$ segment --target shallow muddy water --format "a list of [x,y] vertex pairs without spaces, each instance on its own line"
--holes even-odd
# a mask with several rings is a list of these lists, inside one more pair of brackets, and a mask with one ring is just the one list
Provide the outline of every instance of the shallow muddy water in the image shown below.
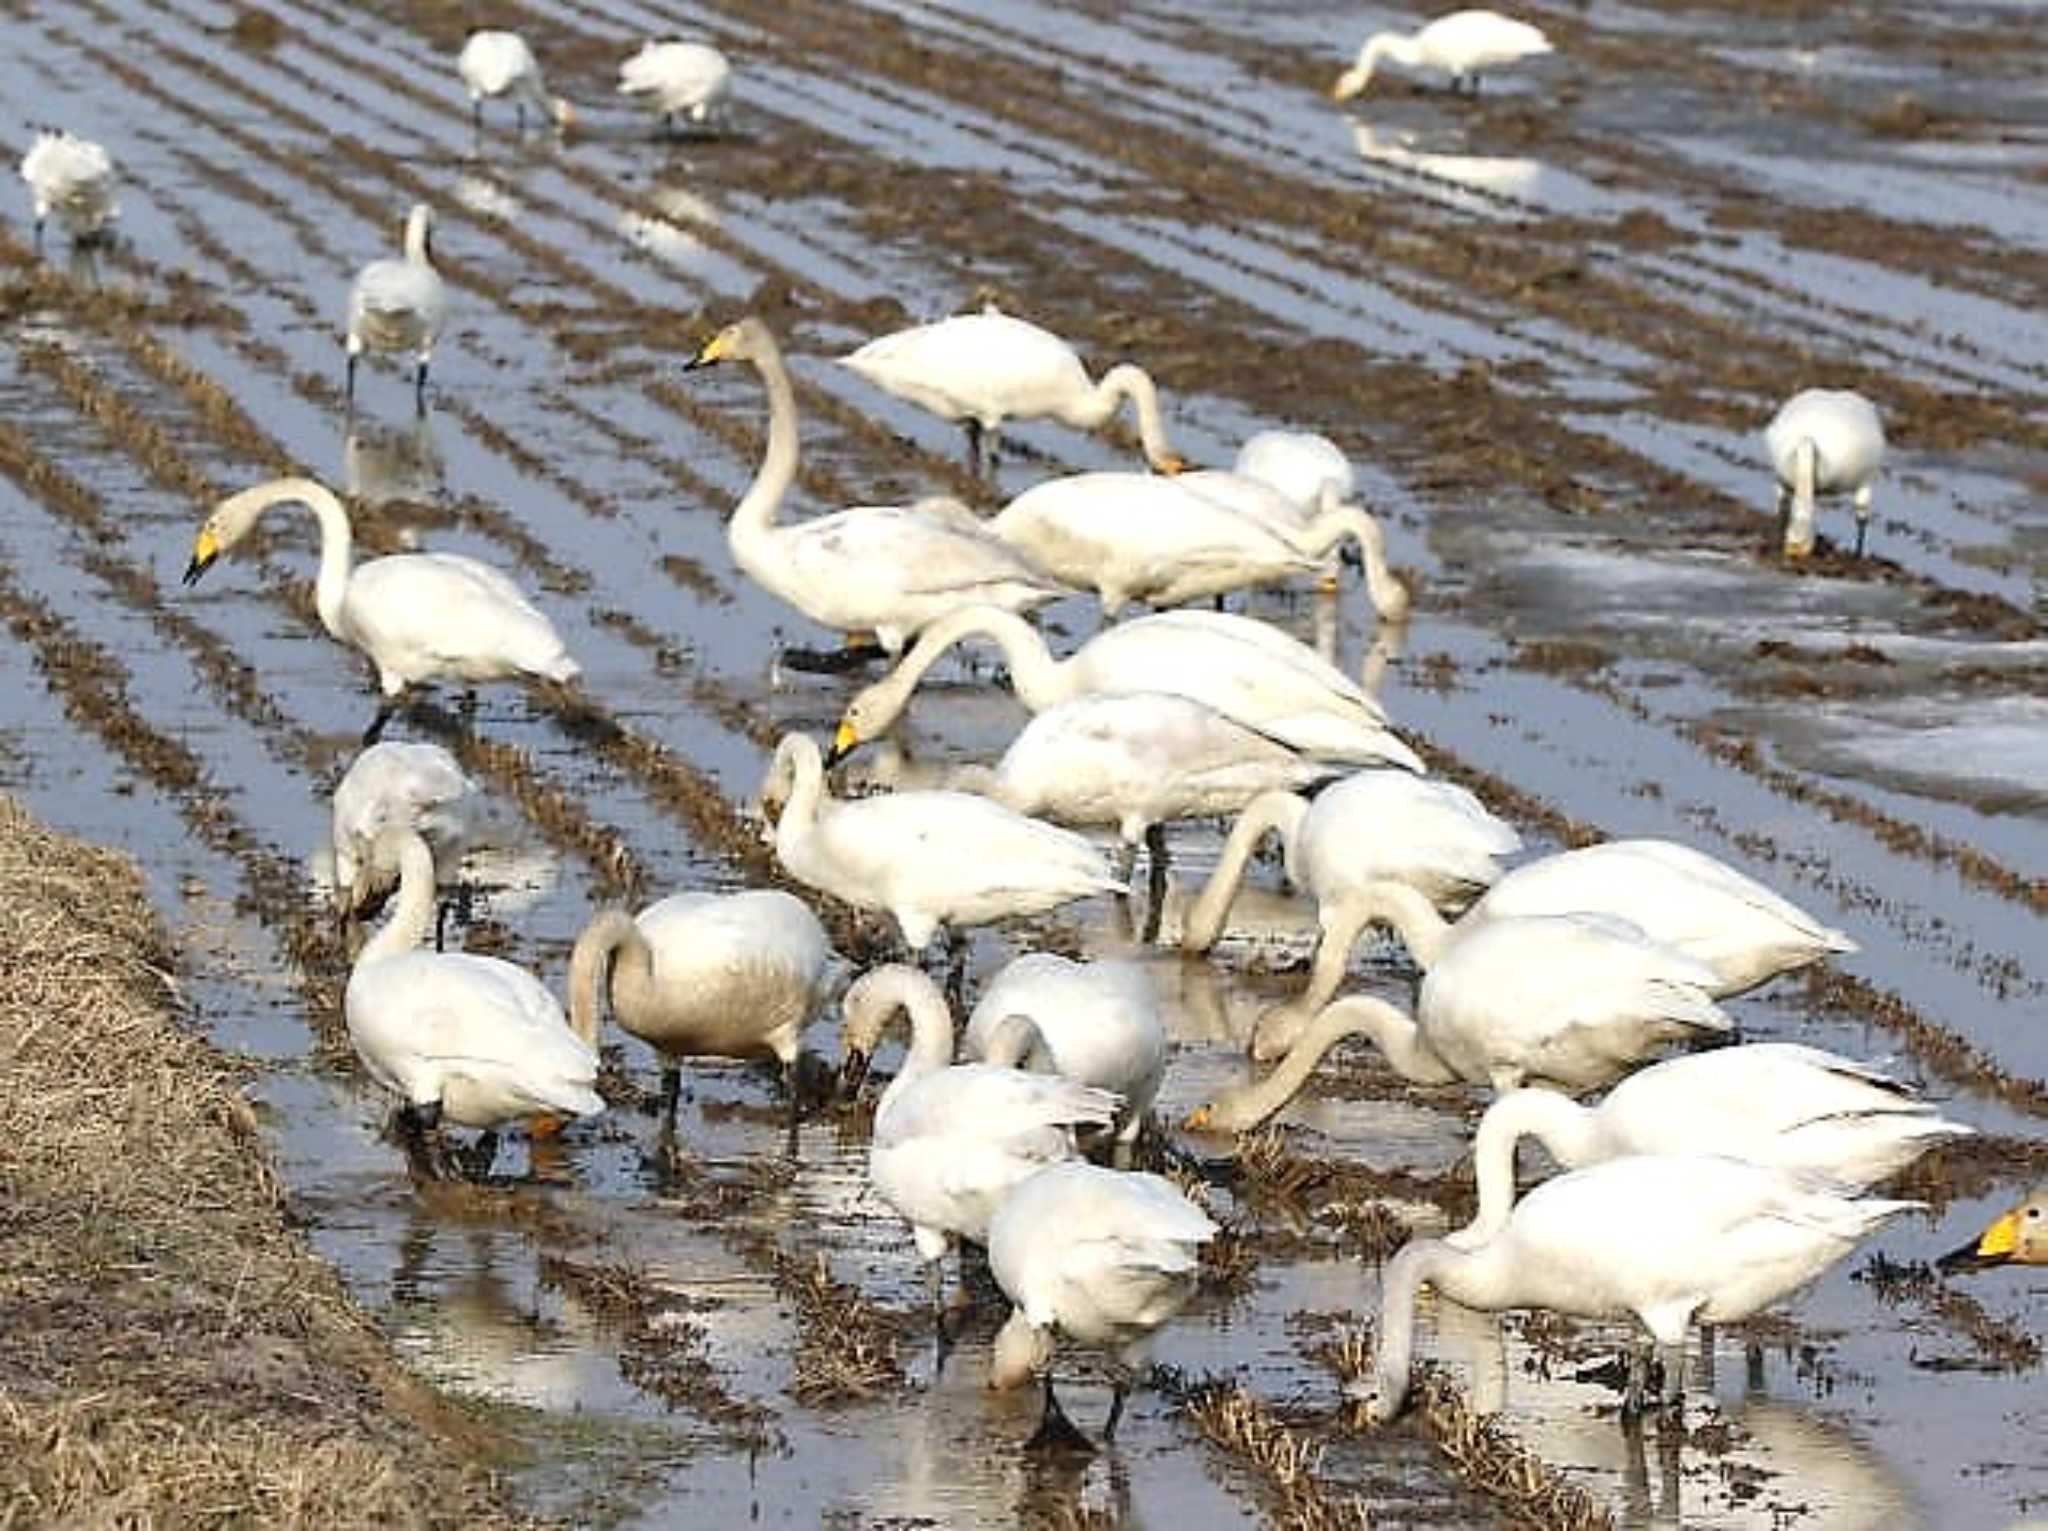
[[[753,305],[782,331],[798,381],[805,454],[791,513],[950,492],[989,506],[1054,472],[1134,464],[1131,443],[1037,423],[1010,429],[993,487],[965,475],[959,434],[829,363],[868,335],[990,296],[1071,336],[1094,365],[1139,359],[1161,380],[1180,449],[1213,465],[1268,425],[1321,429],[1351,453],[1418,611],[1378,645],[1353,578],[1334,620],[1303,593],[1237,599],[1371,674],[1403,731],[1520,828],[1532,855],[1599,834],[1686,839],[1766,880],[1863,945],[1833,971],[1731,1001],[1745,1032],[1889,1058],[1994,1141],[1916,1171],[1906,1189],[1930,1201],[1771,1322],[1696,1345],[1685,1435],[1624,1433],[1601,1369],[1622,1331],[1424,1307],[1421,1352],[1625,1526],[1999,1526],[2048,1506],[2041,1365],[2048,1283],[2010,1270],[1942,1284],[1919,1270],[2042,1175],[2048,1099],[2048,575],[2042,35],[2016,7],[1522,6],[1560,51],[1466,99],[1393,75],[1344,110],[1322,94],[1366,29],[1413,19],[1383,6],[1062,0],[535,0],[509,9],[585,123],[565,141],[471,122],[451,67],[463,23],[441,7],[279,0],[271,28],[216,0],[27,0],[0,10],[0,155],[56,122],[105,142],[122,168],[119,246],[38,264],[14,182],[0,240],[0,778],[51,820],[136,853],[180,938],[194,1019],[263,1067],[260,1089],[297,1211],[411,1364],[507,1424],[534,1504],[580,1524],[1031,1525],[1284,1522],[1289,1504],[1246,1459],[1205,1442],[1186,1405],[1202,1379],[1236,1380],[1321,1447],[1316,1492],[1363,1498],[1381,1525],[1486,1525],[1511,1512],[1460,1474],[1417,1424],[1353,1430],[1320,1347],[1375,1309],[1378,1208],[1426,1234],[1460,1213],[1473,1098],[1404,1088],[1359,1045],[1283,1115],[1260,1173],[1227,1140],[1166,1133],[1242,1241],[1246,1263],[1165,1331],[1113,1451],[1061,1468],[1022,1453],[1038,1404],[982,1387],[999,1304],[987,1290],[942,1370],[908,1238],[864,1183],[863,1119],[822,1112],[786,1161],[775,1081],[739,1065],[696,1070],[673,1141],[656,1129],[651,1053],[618,1044],[610,1113],[474,1192],[414,1187],[339,1025],[346,954],[307,869],[374,694],[311,614],[311,519],[280,521],[191,592],[177,586],[194,526],[219,492],[301,469],[349,490],[366,552],[421,545],[485,556],[537,592],[584,666],[588,709],[490,687],[467,723],[445,696],[393,723],[394,736],[448,741],[500,803],[500,848],[470,941],[560,977],[594,906],[760,880],[771,864],[746,802],[781,731],[829,731],[851,683],[783,669],[777,651],[826,639],[737,573],[721,525],[756,465],[765,407],[751,375],[678,371],[714,326]],[[1314,919],[1264,865],[1210,961],[1147,954],[1176,1033],[1162,1123],[1243,1074],[1252,1021],[1291,985]],[[1832,504],[1810,569],[1776,558],[1759,430],[1783,395],[1808,383],[1859,387],[1880,405],[1892,443],[1865,560]],[[370,365],[345,429],[338,335],[350,272],[388,252],[413,200],[433,201],[453,309],[422,421],[396,368]],[[665,143],[611,99],[615,63],[648,34],[713,38],[740,69],[730,131]],[[982,654],[936,671],[899,734],[912,772],[995,758],[1024,716]],[[972,941],[970,989],[1020,950],[1129,951],[1133,912],[1102,901]],[[849,1399],[809,1391],[818,1353],[860,1333],[884,1360]],[[1219,845],[1206,825],[1175,833],[1174,912]],[[1075,1357],[1060,1388],[1084,1428],[1103,1418],[1107,1381]],[[1078,598],[1045,614],[1061,650],[1100,625]],[[1409,976],[1377,954],[1356,975],[1398,1000]]]

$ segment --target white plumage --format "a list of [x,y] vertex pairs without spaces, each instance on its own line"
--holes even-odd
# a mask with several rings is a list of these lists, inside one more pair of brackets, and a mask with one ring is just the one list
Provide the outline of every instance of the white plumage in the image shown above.
[[1260,481],[1280,493],[1304,512],[1320,512],[1352,501],[1356,495],[1356,474],[1343,451],[1321,434],[1270,429],[1255,434],[1241,446],[1234,464],[1235,474]]
[[991,439],[1005,419],[1050,417],[1081,429],[1095,430],[1110,420],[1123,398],[1133,401],[1146,460],[1156,471],[1177,472],[1183,462],[1170,446],[1155,387],[1148,373],[1129,363],[1115,367],[1094,383],[1071,345],[1038,325],[1000,313],[991,305],[983,310],[905,329],[871,341],[840,360],[843,365],[890,393],[946,419],[968,424],[971,453],[979,466],[985,432]]
[[1410,68],[1429,68],[1449,74],[1454,91],[1467,81],[1476,95],[1482,70],[1555,51],[1539,28],[1486,9],[1465,9],[1434,19],[1411,35],[1388,31],[1373,35],[1361,48],[1354,65],[1338,78],[1331,93],[1339,101],[1357,95],[1366,87],[1382,58]]
[[114,169],[105,147],[65,131],[39,131],[20,162],[19,172],[31,191],[36,245],[40,249],[45,220],[54,215],[74,242],[87,242],[99,236],[118,213],[113,201]]
[[968,792],[912,791],[841,801],[825,794],[821,751],[807,735],[788,734],[778,747],[761,795],[782,804],[774,835],[778,858],[792,877],[862,908],[887,910],[912,950],[923,949],[941,924],[960,926],[1037,913],[1092,894],[1120,891],[1098,850],[1087,839]]
[[1814,547],[1816,498],[1824,494],[1851,494],[1857,520],[1856,553],[1862,555],[1872,508],[1873,487],[1886,447],[1881,420],[1872,402],[1852,391],[1814,388],[1798,392],[1781,407],[1765,431],[1766,446],[1778,481],[1778,511],[1785,520],[1784,553],[1793,558],[1809,555]]
[[352,408],[357,361],[363,353],[410,352],[415,353],[416,404],[424,409],[424,389],[431,360],[446,315],[446,287],[431,263],[432,209],[423,203],[412,206],[405,225],[403,258],[375,260],[361,269],[350,290],[346,339],[346,398]]
[[[1708,1155],[1623,1157],[1557,1177],[1530,1192],[1495,1237],[1473,1250],[1458,1250],[1441,1240],[1415,1240],[1399,1251],[1385,1269],[1373,1378],[1356,1389],[1371,1418],[1384,1421],[1398,1411],[1409,1384],[1416,1293],[1425,1283],[1453,1302],[1486,1311],[1534,1306],[1584,1318],[1635,1318],[1666,1354],[1666,1399],[1676,1402],[1682,1379],[1682,1347],[1691,1324],[1735,1322],[1798,1292],[1892,1218],[1921,1203],[1855,1198],[1851,1187],[1810,1174]],[[1629,1407],[1640,1406],[1643,1367],[1632,1366]]]
[[457,59],[458,72],[468,92],[476,126],[481,129],[483,100],[503,98],[513,101],[521,130],[525,125],[525,113],[529,105],[564,129],[572,124],[575,112],[568,101],[548,94],[538,62],[521,35],[507,30],[479,29],[470,33]]
[[354,908],[389,885],[368,854],[377,836],[387,829],[413,829],[422,835],[433,852],[437,881],[445,884],[455,876],[474,827],[483,794],[447,749],[437,744],[382,742],[363,750],[351,764],[333,793],[331,835],[334,860],[335,899],[339,908]]
[[706,44],[680,41],[650,42],[620,64],[618,92],[660,114],[666,121],[682,115],[701,125],[724,110],[730,82],[730,63],[719,50]]

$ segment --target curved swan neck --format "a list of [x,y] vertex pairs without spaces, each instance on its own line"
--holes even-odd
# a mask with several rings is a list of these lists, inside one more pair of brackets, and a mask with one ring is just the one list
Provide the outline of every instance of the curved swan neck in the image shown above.
[[769,424],[763,459],[752,482],[732,514],[727,534],[736,542],[755,538],[775,528],[775,515],[795,477],[799,451],[799,426],[794,388],[780,349],[764,325],[750,337],[749,357],[763,381],[769,401]]
[[946,651],[967,637],[980,636],[992,640],[1003,653],[1017,697],[1033,712],[1042,711],[1073,694],[1065,661],[1055,660],[1043,638],[1027,621],[1013,613],[995,606],[971,606],[952,613],[926,627],[894,671],[862,694],[877,714],[871,720],[876,733],[900,715],[916,685]]
[[1411,1024],[1394,1008],[1366,995],[1328,1006],[1314,1016],[1287,1053],[1265,1078],[1255,1084],[1221,1094],[1210,1108],[1214,1125],[1244,1132],[1277,1112],[1298,1094],[1318,1064],[1332,1047],[1349,1036],[1368,1035],[1385,1048],[1382,1037],[1389,1027]]
[[1404,883],[1385,881],[1370,885],[1341,899],[1335,917],[1326,923],[1326,932],[1342,936],[1343,958],[1348,962],[1352,946],[1366,927],[1377,922],[1392,927],[1419,966],[1427,970],[1438,962],[1455,929],[1420,891]]
[[1793,452],[1792,509],[1786,525],[1784,551],[1789,558],[1810,555],[1814,548],[1817,481],[1817,448],[1810,437],[1799,441]]
[[[1437,1084],[1454,1082],[1459,1076],[1431,1047],[1416,1020],[1393,1005],[1369,995],[1352,995],[1325,1006],[1310,1026],[1343,1026],[1337,1035],[1358,1034],[1370,1037],[1394,1070],[1404,1078],[1416,1083]],[[1333,1018],[1333,1012],[1342,1014],[1341,1022]]]
[[431,268],[430,240],[432,221],[431,210],[424,204],[416,204],[408,215],[403,242],[404,254],[409,263]]
[[1267,833],[1279,830],[1292,861],[1294,842],[1309,805],[1293,792],[1269,791],[1256,797],[1242,809],[1221,851],[1214,871],[1185,917],[1182,946],[1187,953],[1206,953],[1219,937],[1248,862]]
[[1159,471],[1177,471],[1181,461],[1170,445],[1156,387],[1149,375],[1136,365],[1125,363],[1112,368],[1096,385],[1089,398],[1090,426],[1100,425],[1114,412],[1119,401],[1127,396],[1134,404],[1141,443],[1148,463]]
[[1405,1397],[1411,1379],[1415,1312],[1419,1290],[1429,1284],[1451,1300],[1486,1311],[1498,1310],[1503,1262],[1488,1250],[1462,1251],[1433,1238],[1408,1242],[1387,1264],[1382,1275],[1381,1310],[1375,1342],[1374,1378],[1378,1395],[1375,1412],[1381,1420],[1391,1416]]
[[1023,1068],[1034,1059],[1034,1054],[1043,1055],[1044,1047],[1042,1036],[1035,1022],[1025,1014],[1011,1014],[1002,1017],[991,1030],[982,1052],[983,1061],[993,1065]]
[[783,803],[775,826],[778,855],[787,863],[789,845],[814,830],[824,799],[823,759],[816,742],[804,734],[788,734],[779,742],[763,796],[780,795]]
[[342,501],[323,485],[312,479],[292,477],[274,480],[237,493],[222,502],[215,512],[224,545],[233,546],[266,511],[281,504],[303,504],[315,514],[321,531],[321,549],[316,588],[316,604],[322,624],[331,635],[346,640],[342,627],[342,614],[352,567],[352,526]]
[[1597,1153],[1598,1114],[1553,1091],[1522,1087],[1500,1095],[1486,1111],[1475,1134],[1474,1153],[1478,1208],[1474,1221],[1454,1237],[1466,1248],[1492,1238],[1507,1222],[1513,1208],[1515,1152],[1521,1137],[1534,1135],[1567,1170],[1586,1163]]
[[579,1037],[595,1049],[602,1025],[605,988],[613,990],[613,1003],[621,1009],[636,1010],[652,978],[651,948],[632,917],[615,908],[598,914],[579,936],[571,955],[568,981],[570,1026]]
[[845,999],[847,1047],[866,1052],[877,1046],[899,1013],[908,1017],[911,1038],[904,1067],[890,1087],[891,1092],[907,1081],[950,1065],[954,1053],[953,1017],[938,986],[922,971],[900,963],[872,970],[859,980]]
[[388,864],[395,858],[399,871],[399,886],[392,915],[359,952],[357,964],[373,962],[415,950],[422,944],[434,921],[436,898],[436,877],[432,852],[424,838],[414,831],[393,831],[380,836],[369,854],[373,863]]
[[1379,617],[1394,623],[1407,617],[1411,601],[1406,587],[1392,572],[1386,558],[1384,534],[1376,519],[1357,505],[1341,504],[1322,510],[1305,529],[1298,540],[1306,552],[1321,556],[1347,537],[1353,540],[1360,552],[1369,597]]

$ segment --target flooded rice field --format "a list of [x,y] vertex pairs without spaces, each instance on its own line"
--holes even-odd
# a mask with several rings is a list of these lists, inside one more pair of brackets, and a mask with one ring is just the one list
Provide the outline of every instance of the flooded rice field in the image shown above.
[[[46,818],[139,856],[183,944],[192,1014],[220,1044],[252,1056],[297,1213],[410,1362],[519,1436],[533,1506],[592,1524],[1148,1525],[1549,1523],[1758,1527],[2001,1525],[2048,1512],[2048,1286],[2017,1269],[1946,1281],[1926,1269],[2048,1170],[2048,96],[2048,37],[2026,5],[1521,4],[1558,51],[1464,96],[1392,73],[1342,108],[1326,92],[1364,33],[1416,17],[1332,0],[530,0],[487,8],[330,0],[0,0],[0,158],[56,123],[105,143],[121,173],[117,243],[38,259],[17,185],[0,241],[0,778]],[[1467,1213],[1476,1092],[1406,1086],[1355,1042],[1267,1132],[1239,1141],[1173,1126],[1248,1064],[1245,1038],[1306,951],[1314,916],[1267,865],[1208,960],[1178,955],[1177,910],[1221,843],[1215,827],[1179,829],[1160,939],[1111,899],[974,937],[970,991],[1019,950],[1141,951],[1175,1033],[1154,1154],[1203,1179],[1229,1236],[1109,1452],[1047,1466],[1022,1452],[1038,1401],[983,1388],[1000,1303],[990,1287],[942,1369],[910,1240],[865,1182],[866,1118],[821,1108],[784,1158],[779,1083],[739,1064],[693,1068],[675,1133],[658,1130],[654,1054],[608,1042],[607,1112],[476,1187],[414,1185],[340,1023],[346,947],[309,867],[376,695],[363,664],[318,628],[312,518],[285,516],[195,591],[177,581],[206,508],[255,480],[304,472],[349,494],[362,548],[472,552],[534,588],[584,668],[579,692],[488,687],[472,717],[446,692],[398,715],[388,736],[446,743],[500,805],[494,876],[464,943],[526,962],[559,990],[572,940],[595,907],[781,879],[750,800],[784,731],[827,736],[858,681],[780,665],[781,648],[830,642],[734,566],[722,526],[761,458],[766,406],[746,369],[680,370],[721,323],[760,313],[790,352],[804,428],[794,513],[952,493],[988,510],[1051,473],[1138,465],[1134,439],[1012,425],[991,483],[969,475],[958,432],[831,363],[868,337],[993,299],[1069,337],[1096,368],[1135,359],[1161,383],[1179,451],[1215,467],[1267,426],[1322,430],[1349,453],[1418,601],[1410,622],[1379,632],[1352,573],[1332,614],[1305,591],[1231,598],[1367,673],[1407,740],[1544,850],[1625,834],[1683,839],[1762,879],[1859,941],[1860,953],[1729,1002],[1745,1033],[1889,1059],[1981,1135],[1923,1160],[1903,1188],[1926,1202],[1789,1309],[1700,1343],[1683,1431],[1620,1427],[1613,1327],[1425,1304],[1420,1352],[1445,1374],[1428,1407],[1375,1431],[1342,1406],[1343,1340],[1378,1309],[1378,1261],[1402,1225],[1433,1233]],[[1845,507],[1824,508],[1816,558],[1780,558],[1761,425],[1805,385],[1857,388],[1879,406],[1891,445],[1863,560]],[[419,419],[408,374],[370,364],[346,426],[340,334],[351,273],[393,244],[413,201],[432,203],[452,311]],[[994,759],[1024,718],[988,664],[947,661],[864,773]],[[736,62],[735,108],[719,132],[662,140],[612,96],[617,62],[648,36],[710,39]],[[452,59],[473,21],[519,28],[580,115],[565,138],[491,112],[477,137]],[[851,966],[889,951],[881,923],[831,908],[827,924]],[[1084,1429],[1108,1408],[1108,1381],[1077,1360],[1059,1375]],[[1055,649],[1097,630],[1093,600],[1047,608]],[[1412,972],[1361,956],[1354,981],[1405,1002]],[[1227,1419],[1206,1381],[1246,1390]]]

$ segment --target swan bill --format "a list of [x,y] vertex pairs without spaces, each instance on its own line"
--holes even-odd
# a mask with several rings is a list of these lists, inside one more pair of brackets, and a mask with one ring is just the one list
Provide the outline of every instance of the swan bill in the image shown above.
[[195,539],[192,555],[182,577],[182,583],[188,587],[194,585],[205,572],[218,558],[222,550],[214,532],[209,528],[201,531]]
[[684,371],[698,370],[730,359],[736,346],[738,326],[728,326],[707,342],[694,358],[684,364]]
[[832,745],[824,757],[823,766],[829,770],[849,756],[864,742],[852,723],[843,720],[837,727]]
[[1979,1238],[1941,1257],[1937,1264],[1940,1271],[1949,1272],[1987,1269],[2011,1262],[2017,1251],[2018,1243],[2019,1216],[2017,1212],[2007,1212],[1994,1221]]

